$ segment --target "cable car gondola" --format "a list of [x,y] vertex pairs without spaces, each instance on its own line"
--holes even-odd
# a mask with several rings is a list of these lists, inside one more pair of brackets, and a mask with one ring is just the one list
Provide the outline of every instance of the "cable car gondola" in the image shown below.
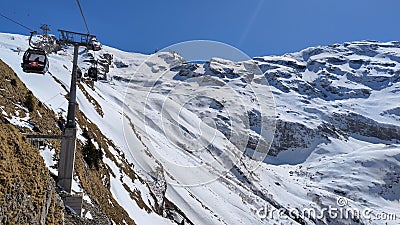
[[94,59],[94,61],[92,61],[92,66],[88,69],[87,74],[88,77],[95,81],[99,80],[98,79],[98,71],[97,64],[98,64],[97,60]]
[[45,52],[46,51],[44,51],[40,49],[33,49],[29,48],[25,53],[23,56],[23,61],[21,65],[24,72],[31,73],[45,74],[48,70],[49,65],[47,56]]
[[96,81],[97,81],[98,77],[98,72],[97,67],[91,66],[93,67],[90,67],[87,74],[88,74],[88,77]]
[[24,72],[31,73],[45,74],[48,70],[49,65],[49,61],[48,59],[45,51],[39,48],[32,46],[31,42],[32,36],[37,32],[31,32],[31,35],[29,39],[29,44],[31,48],[30,48],[24,53],[21,66]]

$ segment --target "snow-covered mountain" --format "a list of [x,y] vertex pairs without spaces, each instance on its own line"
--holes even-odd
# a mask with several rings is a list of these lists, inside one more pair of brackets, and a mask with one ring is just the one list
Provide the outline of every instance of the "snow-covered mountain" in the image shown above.
[[[90,205],[119,204],[129,216],[120,223],[137,224],[375,224],[399,224],[400,217],[400,42],[386,42],[363,41],[311,48],[282,56],[265,56],[242,62],[213,58],[203,64],[188,63],[176,52],[160,52],[150,55],[125,52],[106,46],[94,55],[81,48],[79,55],[79,67],[86,72],[93,57],[110,62],[107,79],[93,83],[82,81],[79,86],[78,95],[79,108],[89,122],[84,123],[82,118],[78,118],[79,139],[84,141],[83,130],[93,125],[97,126],[103,136],[97,135],[96,145],[104,149],[102,181],[111,194],[99,201],[80,172],[75,178],[74,191],[86,193],[84,199]],[[65,117],[68,104],[65,97],[69,89],[72,64],[72,47],[49,54],[50,64],[49,72],[45,75],[25,74],[20,67],[21,59],[17,48],[28,49],[27,37],[13,34],[0,34],[0,59],[10,66],[36,97],[55,112]],[[357,209],[365,214],[355,218],[333,215],[327,211],[333,207],[340,209]],[[17,126],[29,126],[29,119],[13,116],[9,121]],[[46,148],[41,153],[49,167],[54,164],[51,149]],[[115,215],[106,213],[111,222],[118,223]],[[85,208],[84,216],[91,218],[90,206]],[[316,211],[315,215],[303,215],[307,209]],[[274,211],[273,216],[264,214]]]

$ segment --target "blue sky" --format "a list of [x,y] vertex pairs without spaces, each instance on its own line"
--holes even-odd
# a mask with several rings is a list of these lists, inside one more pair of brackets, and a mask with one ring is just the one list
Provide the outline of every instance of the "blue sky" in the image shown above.
[[[99,0],[80,0],[82,5],[91,33],[98,36],[99,40],[104,44],[128,51],[150,53],[176,43],[197,39],[218,41],[234,46],[251,56],[272,55],[279,55],[289,52],[295,52],[310,46],[323,45],[358,40],[371,40],[388,41],[400,39],[400,30],[397,23],[400,19],[400,0],[273,0],[171,0],[113,1]],[[37,29],[42,23],[50,24],[54,34],[58,28],[81,32],[86,32],[85,27],[75,0],[1,0],[0,13],[10,17],[29,27]],[[6,32],[28,34],[28,31],[0,17],[0,32]]]

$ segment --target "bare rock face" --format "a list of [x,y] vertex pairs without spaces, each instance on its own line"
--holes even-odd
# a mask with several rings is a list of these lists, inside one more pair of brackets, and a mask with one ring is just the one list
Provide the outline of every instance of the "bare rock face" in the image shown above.
[[277,123],[276,132],[271,150],[269,152],[270,155],[277,155],[281,151],[287,150],[293,148],[309,148],[312,144],[312,143],[323,135],[323,133],[316,129],[312,129],[305,126],[303,124],[283,121],[279,120]]
[[394,125],[381,123],[375,121],[371,119],[355,113],[351,113],[343,115],[344,114],[338,114],[334,113],[332,117],[332,123],[341,130],[349,135],[355,134],[367,137],[377,138],[384,141],[390,141],[396,143],[400,143],[400,127]]

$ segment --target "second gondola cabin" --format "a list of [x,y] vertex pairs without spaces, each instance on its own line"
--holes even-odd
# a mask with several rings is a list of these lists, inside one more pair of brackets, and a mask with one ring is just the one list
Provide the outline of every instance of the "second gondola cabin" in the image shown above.
[[98,69],[95,67],[90,67],[87,74],[89,78],[93,79],[93,80],[97,81],[98,77]]
[[24,53],[23,60],[23,61],[21,65],[24,72],[29,73],[33,73],[44,74],[48,71],[49,63],[47,56],[45,51],[40,49],[29,49]]

